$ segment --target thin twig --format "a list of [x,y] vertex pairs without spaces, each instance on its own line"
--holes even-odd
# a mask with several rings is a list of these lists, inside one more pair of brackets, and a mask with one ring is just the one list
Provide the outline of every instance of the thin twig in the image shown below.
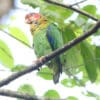
[[88,0],[83,0],[78,2],[77,2],[73,4],[70,4],[70,6],[75,6],[80,4]]
[[19,39],[12,35],[6,31],[2,29],[0,29],[0,31],[1,31],[5,34],[6,34],[14,39],[28,47],[28,48],[33,49],[33,48],[22,40]]
[[56,5],[66,8],[70,9],[78,13],[88,17],[89,18],[90,18],[95,21],[98,21],[98,19],[84,11],[80,10],[69,5],[62,4],[54,1],[49,0],[45,0],[45,2],[46,2]]
[[27,68],[19,72],[17,72],[0,81],[0,87],[1,87],[8,84],[9,83],[14,80],[28,73],[38,69],[44,64],[46,63],[58,55],[59,55],[70,49],[74,46],[76,45],[91,35],[97,31],[100,27],[100,22],[99,20],[91,30],[86,32],[81,36],[73,40],[65,45],[63,45],[65,46],[61,48],[56,50],[50,54],[47,55],[41,58],[36,61],[35,62],[32,66],[30,66]]

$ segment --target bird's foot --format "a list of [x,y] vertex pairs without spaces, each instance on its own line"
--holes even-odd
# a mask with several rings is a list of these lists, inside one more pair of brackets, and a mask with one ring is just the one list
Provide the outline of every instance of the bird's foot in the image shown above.
[[[43,63],[45,59],[43,55],[42,57],[41,57],[38,59],[33,61],[32,63],[34,64],[38,64],[39,62],[42,63]],[[36,69],[39,71],[40,71],[40,68]]]
[[[38,60],[34,60],[33,62],[32,60],[32,64],[37,64],[38,62]],[[40,68],[38,66],[37,70],[40,71]]]
[[38,60],[42,63],[45,61],[45,57],[43,56],[41,56]]

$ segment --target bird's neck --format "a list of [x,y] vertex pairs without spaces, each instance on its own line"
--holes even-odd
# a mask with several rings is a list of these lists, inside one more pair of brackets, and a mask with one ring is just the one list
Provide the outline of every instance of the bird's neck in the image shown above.
[[38,30],[46,28],[49,24],[48,22],[43,22],[45,23],[40,24],[37,29]]
[[46,21],[36,26],[32,25],[31,24],[31,29],[33,35],[35,33],[33,32],[37,32],[43,29],[48,28],[46,27],[50,24]]

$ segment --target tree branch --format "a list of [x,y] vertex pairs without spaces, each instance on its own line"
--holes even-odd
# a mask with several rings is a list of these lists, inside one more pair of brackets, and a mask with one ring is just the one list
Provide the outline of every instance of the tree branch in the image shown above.
[[83,0],[78,2],[77,2],[73,4],[70,4],[70,6],[75,6],[88,0]]
[[47,56],[42,57],[42,60],[41,58],[36,61],[35,62],[34,64],[23,70],[19,72],[17,72],[7,77],[7,78],[0,81],[0,87],[6,85],[12,81],[28,73],[38,69],[44,64],[46,63],[58,55],[59,55],[70,49],[74,46],[76,45],[91,35],[97,31],[100,27],[100,21],[98,21],[92,29],[84,33],[83,34],[83,35],[73,40],[65,45],[63,45],[65,46],[61,48],[56,50],[50,54],[46,55]]
[[42,97],[32,96],[28,94],[15,91],[8,90],[2,89],[0,89],[0,95],[5,96],[11,97],[18,98],[25,100],[61,100],[59,99],[51,99]]
[[55,1],[50,0],[46,0],[44,1],[55,5],[56,5],[66,8],[70,9],[76,12],[88,17],[89,18],[90,18],[95,21],[98,21],[98,19],[84,11],[78,10],[80,9],[75,8],[70,5],[67,5],[55,2]]
[[41,100],[39,99],[35,96],[34,97],[29,95],[25,93],[22,93],[9,90],[0,89],[0,95],[5,96],[11,97],[18,98],[26,100]]

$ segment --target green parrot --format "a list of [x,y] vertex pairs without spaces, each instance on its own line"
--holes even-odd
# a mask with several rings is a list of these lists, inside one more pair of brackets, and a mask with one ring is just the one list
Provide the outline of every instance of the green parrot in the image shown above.
[[[58,29],[57,25],[56,25],[48,20],[47,19],[46,17],[39,13],[30,13],[25,16],[25,20],[27,24],[30,24],[30,30],[33,37],[33,44],[35,52],[38,58],[46,55],[59,48],[63,46],[63,40],[61,31]],[[55,84],[59,82],[59,78],[61,73],[62,73],[62,55],[61,55],[59,56],[58,56],[53,59],[47,63],[47,65],[51,70],[52,68],[53,74],[53,80]]]

